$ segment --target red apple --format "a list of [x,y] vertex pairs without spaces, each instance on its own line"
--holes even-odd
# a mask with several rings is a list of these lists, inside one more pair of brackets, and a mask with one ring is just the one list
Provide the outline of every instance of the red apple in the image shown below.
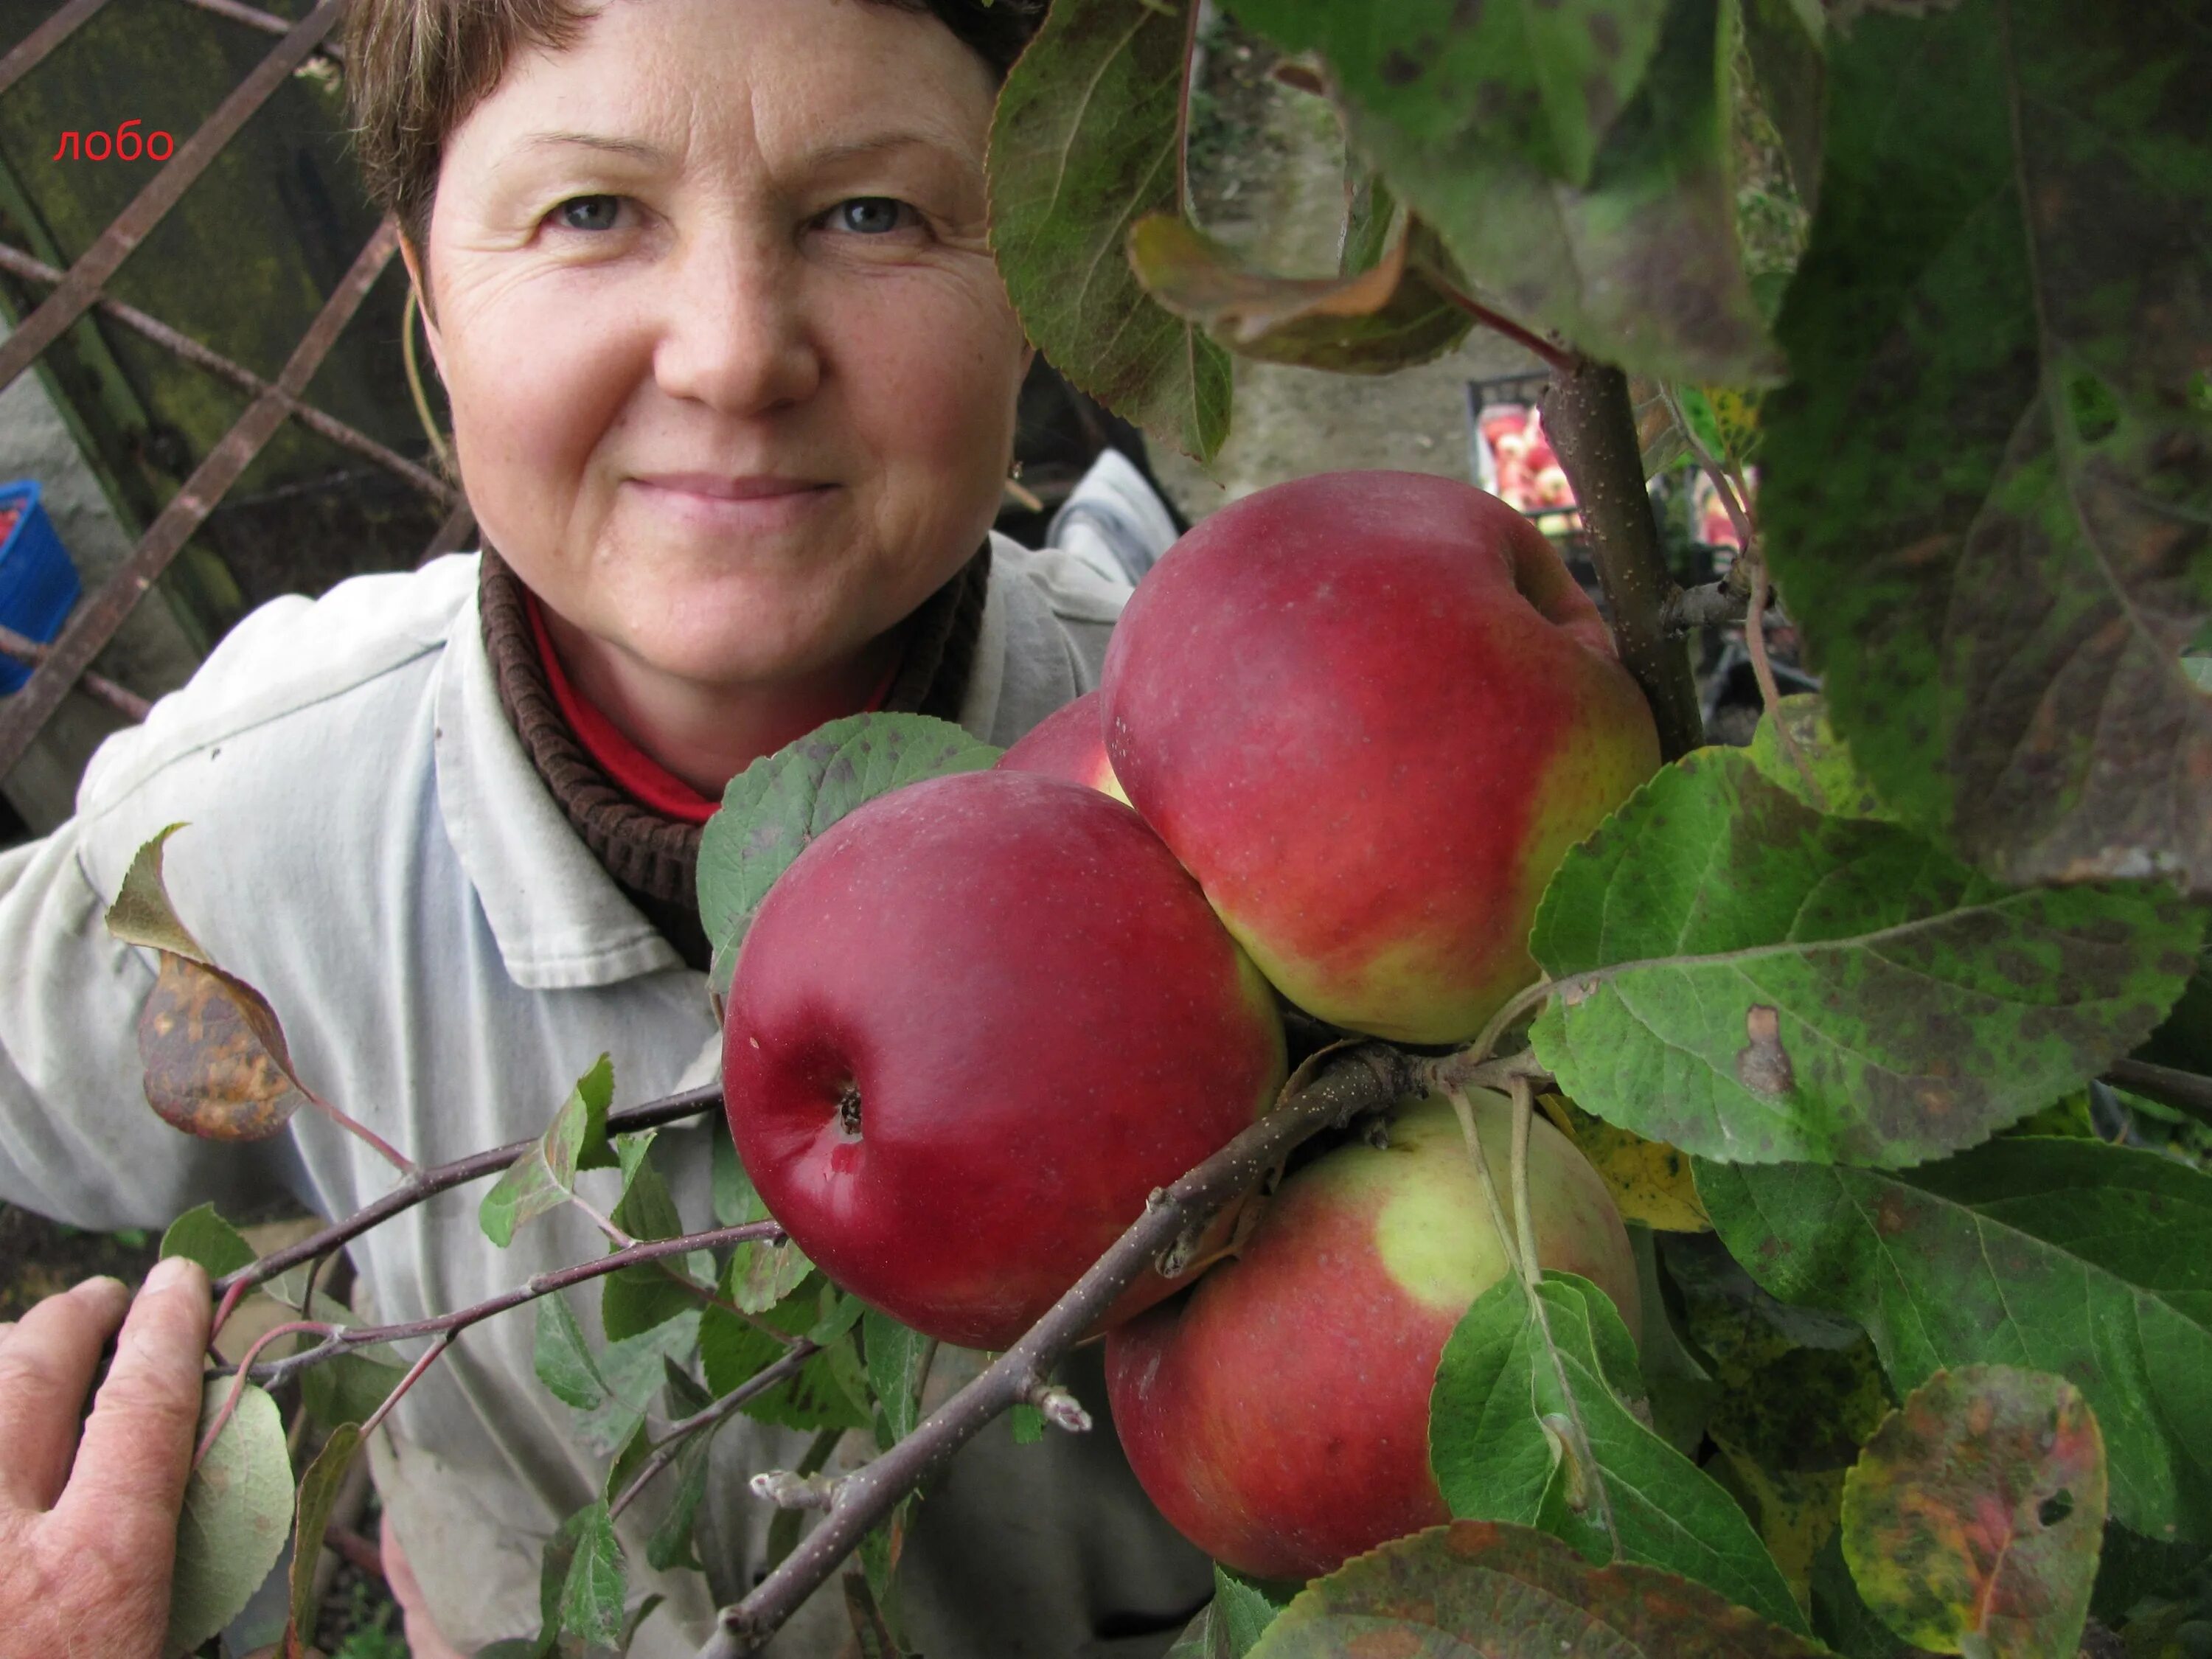
[[[981,1349],[1011,1346],[1140,1214],[1148,1195],[1219,1148],[1272,1103],[1285,1075],[1284,1038],[1271,992],[1172,855],[1129,808],[1089,788],[1022,772],[987,771],[933,779],[880,796],[833,825],[800,854],[773,886],[741,945],[726,1009],[723,1069],[729,1120],[741,1161],[772,1214],[834,1282],[928,1335]],[[1157,1279],[1115,1307],[1115,1317],[1166,1291]]]
[[1126,795],[1198,878],[1225,924],[1290,1000],[1332,1022],[1397,1041],[1464,1041],[1536,971],[1526,946],[1536,902],[1564,855],[1656,769],[1660,757],[1653,719],[1595,609],[1540,532],[1494,496],[1448,479],[1394,471],[1321,474],[1262,490],[1217,512],[1178,541],[1139,586],[1115,632],[1103,669],[1108,751]]
[[[1450,1104],[1434,1097],[1402,1112],[1390,1125],[1388,1149],[1349,1143],[1293,1173],[1273,1196],[1234,1257],[1209,1270],[1187,1294],[1146,1312],[1107,1336],[1106,1369],[1115,1425],[1139,1483],[1170,1522],[1216,1560],[1261,1578],[1309,1579],[1393,1538],[1450,1518],[1429,1465],[1427,1426],[1433,1377],[1445,1342],[1471,1303],[1509,1270]],[[1530,1176],[1533,1218],[1540,1264],[1587,1277],[1613,1298],[1632,1333],[1640,1328],[1637,1273],[1624,1226],[1599,1176],[1564,1137],[1540,1116],[1532,1127]],[[1473,1091],[1479,1131],[1510,1218],[1510,1104],[1502,1095]]]
[[1094,690],[1060,708],[1006,750],[996,765],[1000,769],[1033,772],[1079,782],[1126,803],[1127,798],[1114,775],[1105,750],[1102,695]]

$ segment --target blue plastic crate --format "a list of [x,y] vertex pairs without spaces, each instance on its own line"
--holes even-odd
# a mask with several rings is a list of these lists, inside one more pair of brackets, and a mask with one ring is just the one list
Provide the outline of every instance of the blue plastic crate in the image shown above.
[[[41,504],[40,484],[33,479],[0,484],[0,509],[15,507],[21,514],[0,545],[0,623],[42,644],[55,640],[82,592],[79,576]],[[15,691],[28,679],[30,668],[16,659],[0,655],[0,694]]]

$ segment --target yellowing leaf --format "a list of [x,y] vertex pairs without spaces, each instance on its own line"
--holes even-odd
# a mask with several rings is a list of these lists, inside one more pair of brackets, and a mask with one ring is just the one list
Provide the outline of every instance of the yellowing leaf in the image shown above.
[[1547,1093],[1540,1098],[1547,1116],[1575,1145],[1600,1175],[1624,1218],[1662,1231],[1698,1232],[1710,1231],[1711,1224],[1697,1194],[1689,1158],[1666,1143],[1650,1140],[1593,1116],[1561,1096]]

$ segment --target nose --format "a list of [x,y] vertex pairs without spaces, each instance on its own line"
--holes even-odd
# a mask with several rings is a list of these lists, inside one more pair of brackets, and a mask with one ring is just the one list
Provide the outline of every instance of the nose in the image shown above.
[[806,318],[800,262],[788,245],[765,233],[727,223],[696,229],[666,267],[660,328],[653,361],[657,382],[667,394],[733,415],[754,415],[803,402],[819,383],[823,365]]

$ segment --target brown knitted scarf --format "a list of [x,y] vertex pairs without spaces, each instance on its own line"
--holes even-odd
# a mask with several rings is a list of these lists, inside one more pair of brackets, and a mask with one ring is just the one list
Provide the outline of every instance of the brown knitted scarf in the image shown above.
[[[479,599],[483,639],[495,673],[501,704],[539,774],[578,833],[609,873],[694,968],[705,969],[709,950],[696,914],[696,875],[702,827],[669,817],[638,802],[614,782],[591,757],[564,719],[545,676],[525,605],[522,583],[487,542],[482,554]],[[988,583],[990,549],[988,540],[974,557],[908,618],[904,656],[886,700],[885,708],[956,719],[973,667]]]

